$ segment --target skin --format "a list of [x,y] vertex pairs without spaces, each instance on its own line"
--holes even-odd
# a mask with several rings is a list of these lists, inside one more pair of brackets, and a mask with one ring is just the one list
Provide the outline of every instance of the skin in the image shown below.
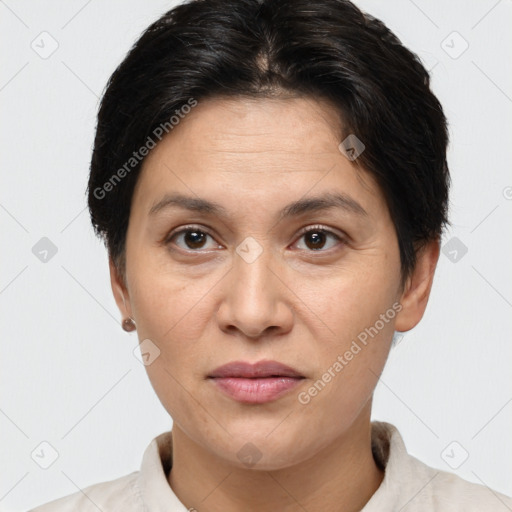
[[[372,394],[387,359],[394,331],[408,331],[420,321],[426,306],[439,253],[439,241],[429,242],[419,253],[415,270],[401,287],[400,258],[396,233],[383,196],[372,176],[339,152],[341,125],[333,107],[310,98],[265,99],[217,98],[200,102],[146,157],[133,195],[126,245],[126,275],[121,277],[110,259],[111,285],[121,316],[134,318],[140,341],[150,338],[161,353],[146,369],[154,390],[173,420],[173,466],[167,480],[184,505],[202,511],[359,511],[381,484],[384,474],[375,463],[371,452],[370,421]],[[234,360],[253,362],[265,359],[276,360],[297,369],[305,378],[293,391],[266,404],[242,404],[222,394],[207,376],[218,366]],[[352,341],[397,302],[403,309],[307,404],[299,403],[297,394],[308,389],[350,348]],[[342,209],[332,209],[279,220],[278,211],[299,198],[319,195],[327,191],[344,193],[363,206],[366,216]],[[171,207],[149,216],[149,209],[166,194],[175,192],[219,202],[229,213],[227,219]],[[263,251],[249,264],[235,250],[250,235]],[[255,465],[249,468],[236,454],[249,441],[262,455]],[[165,245],[166,237],[191,223],[208,235],[201,240],[180,233]],[[317,225],[329,231],[316,247],[310,235],[300,235],[300,229]]]

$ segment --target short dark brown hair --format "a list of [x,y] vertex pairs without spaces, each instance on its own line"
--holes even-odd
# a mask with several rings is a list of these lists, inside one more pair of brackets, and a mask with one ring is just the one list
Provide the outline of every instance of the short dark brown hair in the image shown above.
[[415,265],[417,250],[428,241],[439,238],[447,221],[449,177],[446,155],[448,136],[446,121],[441,105],[431,90],[429,75],[416,55],[404,47],[393,33],[379,20],[363,12],[347,0],[189,0],[167,12],[147,28],[109,79],[100,105],[88,186],[88,204],[95,233],[103,238],[110,255],[123,276],[125,271],[125,244],[132,197],[143,159],[137,152],[163,125],[172,128],[170,119],[179,115],[184,105],[214,97],[277,97],[289,94],[327,100],[337,109],[346,134],[354,134],[364,143],[365,149],[356,162],[373,175],[383,192],[397,233],[403,277],[408,275]]

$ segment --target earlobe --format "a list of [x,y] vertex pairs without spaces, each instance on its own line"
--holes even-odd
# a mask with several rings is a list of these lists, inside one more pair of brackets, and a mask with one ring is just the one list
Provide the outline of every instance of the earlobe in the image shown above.
[[110,278],[112,290],[114,298],[123,318],[132,317],[131,310],[128,293],[124,282],[120,275],[118,270],[113,261],[109,255],[109,262]]
[[440,248],[440,240],[436,239],[429,242],[418,251],[417,256],[416,264],[404,287],[400,301],[402,308],[396,319],[395,330],[401,332],[408,331],[417,325],[423,316],[427,305],[433,281],[435,270],[439,256]]

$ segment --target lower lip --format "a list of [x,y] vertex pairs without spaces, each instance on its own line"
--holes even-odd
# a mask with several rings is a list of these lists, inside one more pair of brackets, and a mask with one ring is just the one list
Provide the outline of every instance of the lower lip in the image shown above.
[[211,379],[218,387],[222,391],[227,395],[236,400],[243,403],[260,404],[275,400],[293,389],[303,380],[302,378],[282,377],[256,378],[239,378],[230,377],[226,378],[213,378]]

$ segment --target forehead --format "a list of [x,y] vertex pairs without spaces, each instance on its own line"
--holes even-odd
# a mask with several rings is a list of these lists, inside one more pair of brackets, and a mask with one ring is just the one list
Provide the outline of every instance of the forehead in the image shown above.
[[272,205],[276,208],[307,195],[318,195],[327,191],[347,194],[360,203],[383,207],[383,197],[371,176],[346,158],[338,148],[342,138],[341,121],[338,113],[327,103],[303,97],[282,99],[211,99],[201,102],[167,134],[145,158],[134,195],[134,203],[144,207],[147,214],[164,193],[176,191],[213,200],[223,198],[223,202]]

